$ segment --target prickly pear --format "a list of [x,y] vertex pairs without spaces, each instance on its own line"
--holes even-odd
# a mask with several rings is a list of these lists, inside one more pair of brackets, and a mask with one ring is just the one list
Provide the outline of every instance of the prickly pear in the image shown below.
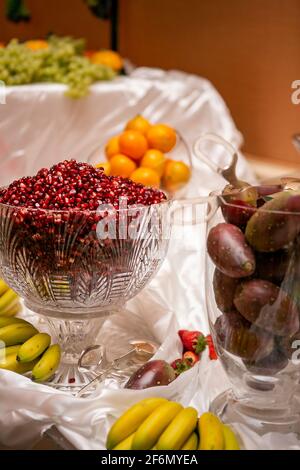
[[227,351],[243,359],[255,361],[269,355],[273,348],[274,343],[273,336],[268,333],[253,326],[236,311],[232,311],[222,315],[216,320],[214,327],[217,337],[217,343]]
[[255,325],[276,335],[282,336],[295,334],[299,328],[299,313],[295,304],[285,292],[277,286],[268,281],[257,279],[253,279],[240,283],[235,292],[234,300],[234,304],[236,308],[242,316]]
[[174,369],[167,362],[163,360],[154,360],[148,362],[139,368],[130,378],[124,387],[130,389],[135,389],[139,390],[151,387],[162,385],[167,385],[174,380],[175,380],[176,376]]
[[256,202],[258,197],[257,188],[247,183],[239,180],[237,184],[230,184],[226,186],[223,190],[222,195],[226,200],[228,202],[242,201],[255,207],[256,207]]
[[219,309],[224,313],[233,310],[234,307],[233,302],[234,294],[238,284],[239,280],[228,276],[223,273],[216,268],[214,272],[213,285],[216,303]]
[[265,280],[267,280],[276,284],[280,284],[284,278],[289,262],[289,252],[286,250],[281,250],[274,252],[266,253],[256,252],[256,277]]
[[283,191],[273,195],[273,198],[267,202],[254,213],[247,224],[245,235],[248,242],[255,250],[262,252],[269,252],[276,251],[286,246],[295,239],[300,230],[300,216],[296,213],[300,211],[300,195],[295,191]]
[[221,207],[224,219],[228,223],[233,224],[237,226],[243,230],[245,227],[248,221],[256,210],[252,205],[244,201],[240,200],[236,200],[229,203],[227,203],[224,199],[224,203],[221,202]]
[[244,234],[239,228],[231,224],[221,223],[210,230],[207,241],[207,247],[209,255],[216,266],[220,271],[230,277],[237,278],[246,277],[252,275],[255,270],[255,259],[253,251],[246,242]]
[[273,184],[275,185],[262,185],[256,186],[257,191],[260,198],[265,198],[263,197],[269,196],[282,191],[282,185],[278,184]]

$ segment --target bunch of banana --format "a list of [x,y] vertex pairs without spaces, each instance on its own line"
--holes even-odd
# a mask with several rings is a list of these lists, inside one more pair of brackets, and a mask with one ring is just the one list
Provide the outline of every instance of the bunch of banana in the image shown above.
[[21,305],[19,301],[19,296],[11,289],[9,287],[1,278],[0,280],[0,317],[4,316],[7,317],[12,317],[21,311]]
[[211,413],[205,413],[198,419],[198,411],[191,407],[184,408],[181,404],[161,398],[148,398],[137,403],[130,408],[114,423],[109,432],[106,445],[108,450],[230,450],[238,450],[239,446],[234,432]]
[[60,363],[60,347],[57,345],[50,346],[51,338],[48,334],[39,332],[33,325],[23,319],[6,316],[0,316],[0,369],[6,369],[17,373],[22,374],[32,371],[32,380],[39,382],[43,382],[47,380],[54,374]]

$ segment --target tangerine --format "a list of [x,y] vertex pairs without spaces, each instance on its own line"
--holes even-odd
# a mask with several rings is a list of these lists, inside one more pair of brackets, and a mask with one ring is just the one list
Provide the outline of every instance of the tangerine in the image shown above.
[[141,161],[141,165],[142,167],[151,168],[157,172],[160,177],[163,175],[165,165],[166,161],[165,156],[160,150],[154,149],[149,149],[145,154]]
[[181,161],[169,160],[166,165],[163,177],[163,184],[166,189],[170,191],[174,191],[179,189],[188,182],[191,176],[191,171],[188,165]]
[[90,58],[91,62],[95,64],[98,64],[107,66],[113,69],[114,71],[119,72],[123,67],[124,66],[122,57],[117,52],[110,50],[100,50],[102,51],[95,52]]
[[119,142],[120,152],[135,160],[140,160],[146,152],[148,148],[148,144],[146,139],[144,135],[137,131],[133,130],[127,130],[122,133],[119,138]]
[[120,153],[119,140],[119,136],[113,136],[108,142],[105,148],[105,153],[107,157],[109,160],[115,155],[119,153]]
[[131,174],[130,179],[136,183],[138,183],[142,184],[146,186],[149,186],[157,188],[160,186],[160,180],[159,176],[156,171],[150,168],[142,167],[140,167],[137,169]]
[[169,152],[173,149],[176,144],[177,137],[174,129],[164,124],[158,124],[151,126],[147,133],[147,138],[150,148],[153,148],[165,153]]
[[133,119],[129,120],[126,126],[125,130],[135,130],[142,133],[145,137],[147,133],[151,126],[150,122],[141,115],[136,115]]
[[111,170],[110,174],[113,176],[120,176],[125,178],[129,178],[131,174],[135,171],[136,167],[136,163],[127,156],[122,154],[117,154],[112,157],[110,161]]

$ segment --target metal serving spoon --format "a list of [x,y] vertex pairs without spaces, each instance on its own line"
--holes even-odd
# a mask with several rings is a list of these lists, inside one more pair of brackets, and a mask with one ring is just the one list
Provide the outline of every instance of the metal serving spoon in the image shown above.
[[[75,396],[77,397],[81,397],[94,387],[98,382],[102,381],[107,377],[109,373],[118,368],[122,367],[128,360],[133,359],[139,359],[146,363],[155,354],[158,348],[157,344],[153,342],[142,340],[135,340],[128,342],[132,347],[132,349],[123,355],[112,361],[108,361],[106,354],[105,349],[102,350],[102,356],[100,360],[97,364],[103,367],[102,371],[92,380],[86,385],[79,390]],[[98,344],[83,351],[79,360],[78,365],[79,369],[83,367],[83,359],[86,354],[93,350],[101,348]]]

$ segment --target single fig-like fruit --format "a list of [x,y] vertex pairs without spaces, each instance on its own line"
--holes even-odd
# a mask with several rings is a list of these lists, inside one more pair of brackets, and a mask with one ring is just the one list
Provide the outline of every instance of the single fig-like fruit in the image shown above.
[[239,313],[247,320],[257,326],[270,332],[275,335],[282,336],[295,334],[299,329],[299,313],[295,304],[285,292],[277,286],[271,282],[259,279],[253,279],[240,283],[235,292],[234,300],[234,304]]
[[233,311],[221,315],[216,321],[214,327],[219,345],[232,354],[246,360],[255,361],[263,358],[269,355],[273,349],[274,343],[273,336],[266,332],[255,327],[241,316],[238,312]]
[[176,375],[174,369],[166,361],[162,360],[153,360],[148,362],[138,369],[130,378],[124,387],[130,389],[135,389],[139,390],[156,386],[167,385],[176,379]]
[[234,308],[233,302],[235,291],[240,280],[228,276],[223,273],[216,268],[214,272],[213,285],[216,303],[218,307],[223,313],[232,311]]
[[207,241],[207,248],[210,256],[215,265],[221,272],[230,277],[236,278],[247,277],[253,274],[255,270],[255,259],[253,251],[246,242],[244,234],[239,228],[231,224],[221,223],[210,230]]

